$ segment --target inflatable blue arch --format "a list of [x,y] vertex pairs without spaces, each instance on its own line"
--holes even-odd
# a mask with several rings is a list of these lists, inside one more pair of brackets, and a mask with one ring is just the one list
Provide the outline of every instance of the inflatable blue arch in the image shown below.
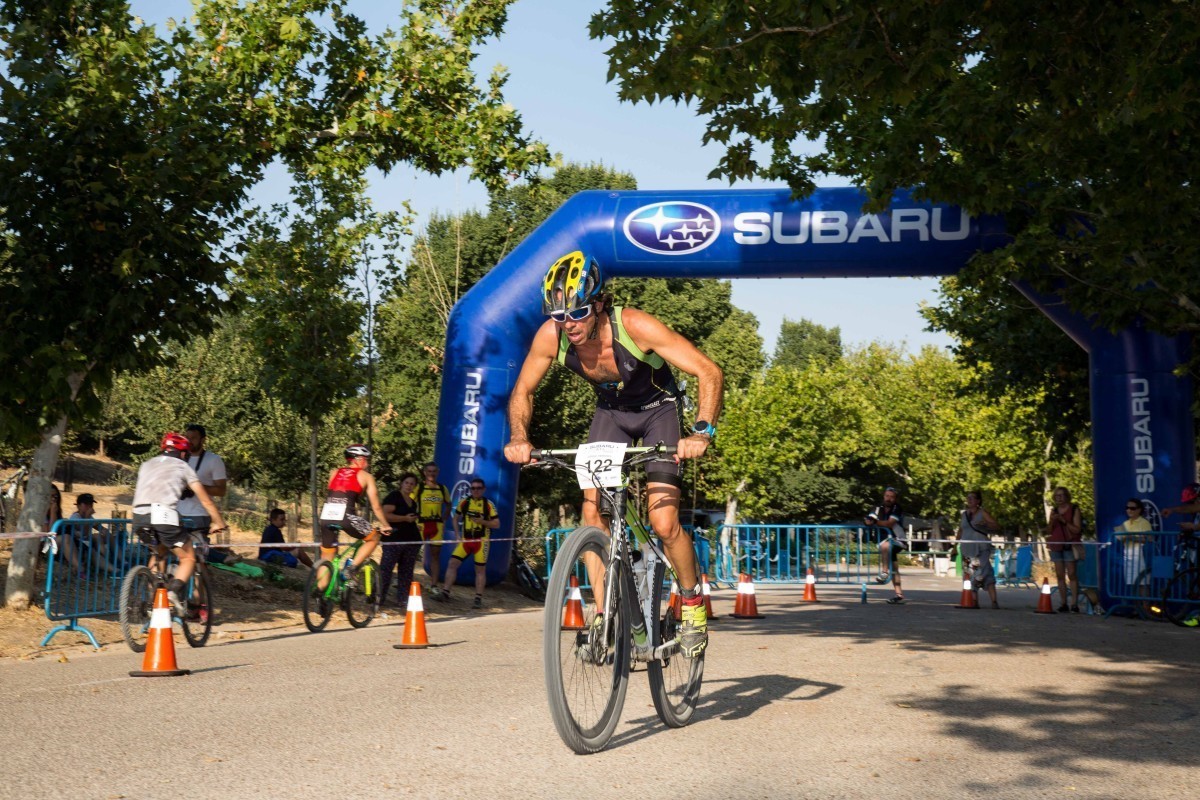
[[[908,192],[898,193],[886,213],[863,214],[864,194],[855,188],[819,189],[803,200],[793,200],[787,190],[583,192],[570,199],[469,291],[454,308],[448,326],[435,458],[457,503],[472,476],[483,477],[501,518],[498,540],[512,535],[519,470],[504,460],[502,450],[509,437],[506,403],[535,331],[543,320],[538,289],[546,267],[558,256],[581,247],[594,254],[611,277],[761,278],[943,276],[957,273],[975,253],[999,248],[1008,243],[1001,217],[970,218],[954,206],[916,202]],[[1191,380],[1173,374],[1189,348],[1188,337],[1166,338],[1136,326],[1116,334],[1096,329],[1052,299],[1018,287],[1090,355],[1090,378],[1097,528],[1102,540],[1124,519],[1124,500],[1137,494],[1160,507],[1174,504],[1181,485],[1195,479]],[[499,541],[492,545],[487,570],[489,584],[505,578],[511,558],[511,541]],[[803,293],[796,291],[795,317],[805,315]]]

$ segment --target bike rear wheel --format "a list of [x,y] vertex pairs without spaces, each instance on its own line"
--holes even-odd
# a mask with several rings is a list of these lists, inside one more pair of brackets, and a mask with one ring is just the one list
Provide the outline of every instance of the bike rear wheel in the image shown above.
[[211,633],[215,609],[213,598],[211,576],[204,562],[198,561],[191,582],[191,590],[186,603],[186,614],[180,623],[186,640],[191,647],[201,647],[205,645]]
[[1200,627],[1200,569],[1192,568],[1176,573],[1169,582],[1163,594],[1163,614],[1174,624],[1185,627]]
[[123,638],[132,651],[139,653],[145,652],[154,600],[155,591],[158,583],[156,576],[147,566],[136,566],[128,572],[122,583],[118,617]]
[[362,628],[368,625],[374,616],[374,605],[378,591],[378,575],[374,562],[366,560],[355,576],[354,585],[345,587],[343,594],[343,608],[351,625],[356,628]]
[[[593,587],[588,586],[584,557],[593,558],[604,564],[608,559],[609,537],[596,526],[578,528],[566,538],[555,559],[548,586],[544,615],[544,663],[546,687],[552,719],[562,741],[576,753],[587,754],[599,751],[608,743],[615,729],[627,692],[630,661],[630,618],[627,605],[631,596],[630,578],[621,562],[614,565],[616,572],[607,579],[615,582],[614,608],[608,608],[607,637],[604,633],[604,619],[596,617]],[[564,629],[564,612],[580,610],[567,607],[572,602],[569,578],[577,577],[581,586],[583,630]],[[603,587],[594,587],[595,592],[603,593]]]
[[[312,632],[320,632],[327,626],[335,605],[326,595],[326,589],[334,578],[332,563],[325,559],[320,559],[313,566],[306,581],[302,604],[305,626]],[[326,588],[319,588],[322,582]]]
[[[692,721],[698,703],[703,674],[705,652],[691,660],[676,652],[660,660],[650,661],[647,666],[651,693],[655,708],[661,720],[669,727],[683,727]],[[654,598],[653,602],[654,620],[651,624],[651,644],[655,648],[678,637],[679,624],[669,602],[669,589],[664,587],[665,565],[660,562],[656,567],[653,583]]]

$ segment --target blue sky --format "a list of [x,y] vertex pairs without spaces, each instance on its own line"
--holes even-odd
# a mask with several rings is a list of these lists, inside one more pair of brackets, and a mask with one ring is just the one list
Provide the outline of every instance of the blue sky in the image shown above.
[[[599,162],[634,174],[641,189],[724,188],[727,184],[705,178],[720,157],[720,148],[700,146],[705,123],[687,108],[668,104],[634,105],[618,101],[616,85],[607,83],[606,44],[588,38],[587,22],[602,5],[601,0],[519,0],[511,7],[503,38],[485,48],[477,62],[477,72],[485,77],[495,64],[502,64],[511,72],[505,96],[521,113],[528,130],[569,161],[583,163]],[[926,332],[917,308],[921,302],[936,303],[937,279],[894,278],[890,279],[792,279],[783,287],[778,279],[733,281],[733,302],[756,315],[768,354],[772,351],[782,320],[806,318],[825,326],[840,326],[844,344],[878,341],[904,345],[912,353],[927,344],[948,346],[950,337]],[[423,220],[432,211],[451,213],[486,207],[486,192],[463,173],[433,177],[400,167],[387,176],[374,175],[371,194],[380,208],[394,208],[407,198]],[[131,9],[153,23],[190,14],[189,0],[133,0]],[[396,0],[349,0],[348,6],[377,30],[394,20]],[[281,188],[272,182],[259,195],[260,202],[278,201]],[[834,178],[820,182],[826,186],[848,185],[844,179]]]

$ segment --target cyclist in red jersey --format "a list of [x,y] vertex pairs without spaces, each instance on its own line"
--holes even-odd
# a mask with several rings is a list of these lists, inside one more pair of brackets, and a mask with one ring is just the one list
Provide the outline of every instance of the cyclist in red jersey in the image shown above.
[[[345,448],[346,466],[330,472],[326,502],[320,512],[321,536],[321,558],[330,560],[335,559],[339,529],[354,538],[365,540],[365,544],[358,551],[351,565],[349,579],[376,549],[381,535],[380,530],[358,514],[358,502],[364,493],[372,513],[378,521],[386,520],[380,501],[375,479],[367,470],[372,452],[366,446],[357,444]],[[328,573],[322,573],[318,578],[318,587],[324,589],[328,582]]]

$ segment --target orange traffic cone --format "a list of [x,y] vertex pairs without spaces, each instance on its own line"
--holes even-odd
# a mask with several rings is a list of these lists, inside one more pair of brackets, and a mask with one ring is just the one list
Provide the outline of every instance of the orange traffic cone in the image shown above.
[[161,586],[156,590],[142,670],[129,672],[130,677],[144,677],[177,676],[190,674],[190,670],[179,669],[176,662],[171,619],[171,610],[166,588]]
[[750,574],[740,574],[735,603],[735,610],[732,616],[738,619],[760,619],[765,618],[758,613],[756,602],[754,586]]
[[979,609],[977,594],[972,584],[971,578],[967,577],[964,580],[960,603],[954,607],[962,609]]
[[677,582],[672,580],[669,599],[669,607],[673,610],[675,618],[678,622],[681,618],[681,610],[682,600]]
[[712,607],[710,587],[707,574],[702,573],[701,578],[701,589],[706,613],[707,621],[714,621],[718,619]]
[[806,576],[804,593],[802,598],[803,602],[810,602],[814,603],[819,602],[816,594],[815,585],[816,585],[815,576],[812,569],[808,567]]
[[1035,613],[1046,614],[1052,614],[1056,613],[1052,605],[1051,592],[1051,588],[1048,582],[1048,578],[1044,578],[1040,594],[1037,608]]
[[582,601],[582,596],[579,586],[578,579],[572,575],[569,579],[569,592],[561,626],[561,630],[583,630],[585,626]]
[[420,583],[414,580],[410,586],[410,592],[406,608],[405,624],[401,643],[394,645],[394,649],[423,649],[429,646],[425,622],[425,617]]

